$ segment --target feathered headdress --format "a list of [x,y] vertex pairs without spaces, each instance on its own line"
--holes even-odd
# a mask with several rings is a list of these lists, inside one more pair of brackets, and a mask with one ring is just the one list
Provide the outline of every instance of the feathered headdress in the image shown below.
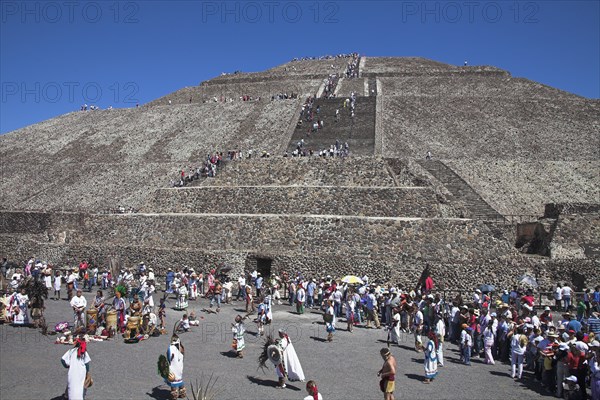
[[259,367],[257,368],[261,368],[264,372],[264,370],[267,366],[267,361],[270,361],[268,351],[269,346],[270,346],[276,343],[274,339],[273,339],[271,335],[268,335],[265,340],[262,351],[259,355],[258,359]]

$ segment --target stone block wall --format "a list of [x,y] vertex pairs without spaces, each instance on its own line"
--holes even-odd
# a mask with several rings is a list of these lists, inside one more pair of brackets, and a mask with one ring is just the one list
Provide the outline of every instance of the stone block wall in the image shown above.
[[429,218],[440,217],[435,194],[427,188],[337,187],[280,186],[276,187],[252,186],[243,187],[205,187],[164,189],[156,191],[151,199],[141,211],[156,213],[202,213],[225,214],[309,214],[393,217],[414,217]]
[[388,96],[407,96],[441,98],[458,97],[469,99],[479,98],[483,100],[490,98],[503,98],[512,99],[516,98],[539,99],[550,99],[561,98],[582,100],[581,97],[535,82],[525,79],[512,77],[508,74],[501,74],[495,75],[460,72],[451,74],[429,75],[410,75],[381,78],[383,93]]
[[[519,276],[529,274],[536,277],[542,286],[552,286],[556,281],[575,282],[584,276],[588,286],[600,281],[598,260],[553,260],[545,258],[520,256],[507,242],[495,238],[483,223],[465,220],[373,220],[366,218],[266,218],[199,217],[164,215],[126,215],[112,216],[69,214],[57,214],[46,217],[48,232],[24,234],[9,231],[23,225],[32,215],[5,212],[0,215],[6,222],[0,236],[0,248],[9,259],[20,261],[35,256],[54,264],[74,263],[84,257],[104,266],[112,259],[117,259],[124,266],[133,266],[142,261],[154,267],[158,274],[164,274],[167,267],[191,266],[204,271],[214,265],[228,264],[233,267],[232,276],[244,270],[247,257],[257,254],[273,259],[272,272],[302,272],[308,276],[320,277],[327,274],[338,277],[347,274],[367,274],[374,279],[396,282],[408,287],[414,285],[425,266],[429,265],[438,288],[466,289],[482,283],[490,283],[502,288],[516,284]],[[61,239],[58,232],[66,232]]]
[[160,106],[129,110],[106,110],[71,113],[0,137],[0,156],[2,160],[3,178],[0,183],[4,208],[16,210],[39,210],[98,211],[119,206],[138,208],[155,189],[169,186],[170,179],[177,178],[179,169],[199,166],[208,153],[216,151],[241,150],[268,151],[274,154],[289,140],[289,128],[299,100],[290,101],[262,102],[237,104],[231,103]]
[[[463,262],[474,259],[503,259],[518,255],[508,244],[493,237],[485,224],[469,220],[392,218],[305,216],[226,216],[135,214],[117,215],[87,215],[78,229],[68,234],[65,243],[71,245],[85,245],[102,246],[107,248],[133,242],[137,246],[151,248],[170,248],[185,251],[201,248],[213,252],[254,252],[291,255],[310,254],[322,256],[329,254],[342,254],[381,260],[394,259],[400,254],[407,254],[426,260],[443,260],[448,259]],[[57,223],[56,232],[63,228]]]
[[300,158],[286,157],[272,157],[270,158],[259,158],[229,163],[215,179],[209,180],[204,184],[214,186],[267,186],[280,185],[343,186],[365,186],[390,187],[395,186],[395,182],[387,170],[383,160],[370,157],[350,157],[345,159],[335,158],[304,157]]
[[600,196],[600,160],[580,161],[509,160],[476,160],[455,159],[443,161],[466,181],[482,198],[503,215],[515,215],[528,214],[542,216],[547,203],[553,202],[560,203],[598,203]]
[[506,99],[498,97],[481,98],[477,97],[468,98],[448,96],[438,97],[408,96],[385,96],[378,96],[378,102],[383,101],[382,129],[384,133],[383,157],[401,158],[410,157],[421,158],[429,149],[437,159],[491,159],[495,160],[518,159],[542,161],[547,160],[598,160],[600,156],[600,139],[597,116],[600,112],[600,101],[575,98],[532,99],[526,98]]
[[592,258],[600,261],[600,213],[591,213],[589,214],[561,214],[556,222],[556,224],[550,245],[550,254],[553,259],[573,259]]

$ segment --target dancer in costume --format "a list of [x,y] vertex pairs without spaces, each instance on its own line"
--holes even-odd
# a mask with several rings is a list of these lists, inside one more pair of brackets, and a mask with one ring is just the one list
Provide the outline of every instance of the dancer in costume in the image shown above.
[[244,338],[245,330],[242,317],[238,314],[235,318],[235,323],[232,323],[232,327],[233,339],[232,347],[237,353],[237,358],[243,358],[243,351],[245,347],[245,342]]
[[28,310],[29,304],[29,297],[26,292],[26,288],[22,288],[20,293],[17,293],[14,297],[14,304],[18,309],[18,313],[16,313],[14,318],[13,323],[19,325],[27,325],[29,322]]
[[181,285],[177,290],[177,296],[176,309],[181,310],[186,309],[188,306],[188,291],[185,285]]
[[[183,376],[184,356],[184,348],[179,338],[176,334],[173,334],[171,338],[171,343],[167,352],[166,361],[163,356],[159,357],[159,370],[165,381],[171,387],[171,399],[186,398],[186,390],[184,386]],[[167,368],[165,361],[169,364]]]
[[160,329],[164,329],[165,327],[166,310],[165,297],[164,297],[160,299],[160,302],[158,312],[158,316],[160,323]]
[[380,350],[380,354],[384,361],[384,363],[381,370],[379,370],[378,375],[380,378],[380,389],[384,394],[384,400],[394,400],[395,381],[396,365],[396,361],[394,356],[392,356],[390,350],[387,348],[383,348]]
[[436,333],[431,329],[428,334],[429,341],[424,349],[424,353],[425,357],[424,364],[425,375],[426,379],[422,382],[426,384],[431,382],[436,376],[438,372],[438,364],[437,353],[438,339]]
[[304,373],[298,357],[296,353],[295,349],[289,337],[286,332],[282,329],[278,330],[279,338],[278,342],[283,352],[283,357],[284,363],[286,367],[288,379],[291,381],[304,381],[305,379]]
[[141,316],[142,308],[143,308],[143,304],[140,300],[138,294],[135,294],[129,308],[130,316]]
[[264,335],[264,325],[271,323],[272,314],[270,300],[270,296],[266,296],[264,300],[258,307],[258,316],[256,320],[258,325],[258,329],[260,336]]
[[81,400],[85,398],[86,390],[87,387],[91,386],[91,377],[89,373],[91,359],[86,350],[86,341],[78,337],[75,342],[75,347],[67,351],[63,356],[61,360],[63,366],[69,369],[68,374],[68,380],[66,393],[68,400]]
[[278,382],[276,387],[280,389],[286,387],[285,381],[286,375],[286,369],[284,363],[283,351],[278,340],[277,343],[270,335],[267,337],[263,346],[263,350],[259,356],[258,360],[259,362],[259,367],[264,370],[267,366],[267,362],[270,361],[274,366]]
[[98,325],[103,325],[105,321],[106,314],[106,310],[105,299],[101,290],[98,290],[96,296],[94,300],[93,306],[97,311],[97,315]]
[[119,332],[123,333],[125,329],[125,319],[126,305],[125,301],[121,296],[121,292],[115,290],[115,297],[113,301],[113,307],[117,314],[117,326]]
[[322,395],[318,392],[318,389],[316,384],[313,380],[309,380],[306,385],[306,389],[309,395],[304,398],[304,400],[323,400],[323,399]]

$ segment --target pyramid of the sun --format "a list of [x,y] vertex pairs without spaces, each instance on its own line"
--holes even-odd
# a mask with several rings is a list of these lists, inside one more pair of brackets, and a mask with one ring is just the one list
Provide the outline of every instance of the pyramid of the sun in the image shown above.
[[[73,112],[0,136],[1,178],[0,244],[3,254],[17,261],[33,256],[55,264],[86,257],[101,265],[116,261],[128,266],[143,260],[159,269],[189,265],[203,270],[214,264],[232,266],[235,273],[258,266],[266,272],[303,272],[311,276],[361,274],[413,285],[427,264],[442,287],[455,288],[481,283],[512,284],[521,274],[532,274],[545,285],[564,280],[580,286],[599,282],[600,208],[600,103],[521,78],[494,67],[458,67],[420,58],[360,58],[359,77],[349,78],[344,74],[349,58],[294,61],[263,72],[228,74],[169,94],[139,108]],[[183,188],[170,187],[181,169],[199,166],[209,153],[252,150],[253,158],[224,162],[215,178],[205,178]],[[303,138],[305,148],[318,152],[336,143],[348,143],[350,154],[348,158],[286,157]],[[316,134],[307,123],[298,125],[301,107],[309,95],[315,96],[323,126]],[[326,79],[335,73],[335,98],[323,97]],[[353,92],[357,98],[354,118],[343,103]],[[110,213],[120,206],[136,209],[136,213]],[[278,100],[283,92],[293,99]],[[434,160],[423,160],[429,150]]]

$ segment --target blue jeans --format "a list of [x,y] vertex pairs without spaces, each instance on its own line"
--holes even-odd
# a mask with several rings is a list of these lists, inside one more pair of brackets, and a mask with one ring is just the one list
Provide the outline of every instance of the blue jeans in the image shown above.
[[212,307],[215,301],[217,304],[217,308],[220,308],[221,302],[221,296],[220,294],[216,294],[211,298],[210,303],[210,307]]
[[309,295],[308,294],[306,303],[307,307],[313,307],[314,305],[314,293],[313,295]]
[[571,304],[571,297],[569,296],[563,296],[564,308],[565,311],[567,311]]
[[471,365],[470,361],[471,353],[471,347],[467,346],[463,347],[463,354],[464,364],[469,365]]
[[334,302],[333,306],[334,308],[334,313],[336,317],[340,317],[341,313],[341,303]]

